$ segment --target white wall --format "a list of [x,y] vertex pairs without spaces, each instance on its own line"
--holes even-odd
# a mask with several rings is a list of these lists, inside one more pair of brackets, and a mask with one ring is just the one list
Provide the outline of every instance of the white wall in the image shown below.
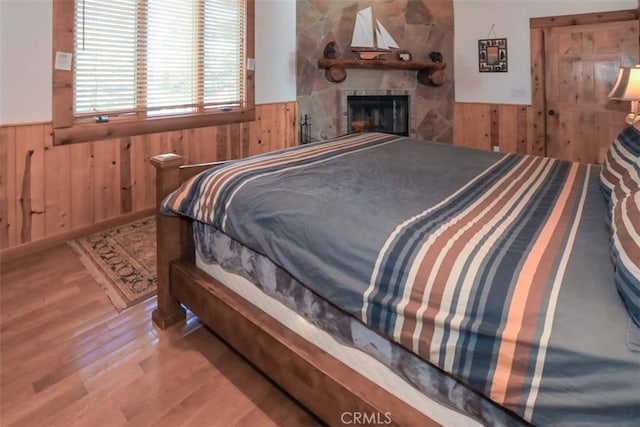
[[295,64],[296,48],[296,0],[256,0],[255,8],[256,26],[256,38],[255,42],[256,58],[256,103],[286,102],[296,100],[296,68]]
[[[521,104],[531,104],[530,45],[529,18],[638,8],[638,0],[454,0],[454,63],[455,97],[456,102],[475,102]],[[495,24],[496,38],[507,38],[508,58],[508,73],[479,73],[478,68],[478,39],[493,38],[488,36],[492,24]]]
[[[3,34],[4,27],[2,18],[4,9],[3,2],[0,1],[0,54],[4,52],[3,44],[6,39]],[[4,84],[3,83],[4,79],[3,74],[4,76],[3,68],[0,66],[0,118],[3,118],[4,104],[2,101],[2,96]],[[2,64],[2,58],[0,55],[0,65]]]
[[[38,122],[51,120],[52,35],[52,0],[0,0],[0,124]],[[296,41],[295,0],[256,0],[256,103],[263,103],[292,101],[296,100],[295,69],[294,61]]]
[[52,27],[52,0],[0,0],[0,66],[0,124],[10,123],[51,121]]

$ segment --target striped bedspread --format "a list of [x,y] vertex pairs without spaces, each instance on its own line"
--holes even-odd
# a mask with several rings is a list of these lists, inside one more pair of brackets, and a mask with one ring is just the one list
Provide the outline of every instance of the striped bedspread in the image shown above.
[[[594,411],[594,402],[602,406],[603,413],[593,418],[612,416],[598,389],[601,380],[589,384],[591,373],[572,374],[577,359],[589,364],[588,369],[604,369],[616,362],[628,375],[640,374],[640,358],[625,346],[625,311],[616,295],[611,264],[607,257],[588,255],[581,245],[594,239],[593,218],[597,218],[604,234],[602,206],[595,177],[600,170],[587,165],[539,157],[489,153],[381,134],[361,134],[234,162],[196,176],[162,202],[164,211],[185,215],[215,227],[282,266],[305,285],[376,330],[529,421],[542,424],[565,422],[570,413],[580,413],[580,403]],[[584,314],[585,298],[606,300],[594,302],[597,312],[619,323],[621,337],[614,338],[617,344],[589,343],[573,343],[585,326],[599,323]],[[617,423],[640,420],[640,409],[632,409],[640,400],[640,382],[626,381],[610,396],[617,412]],[[581,284],[585,271],[597,283]],[[602,253],[607,254],[607,239],[602,237]],[[615,382],[626,376],[615,373]],[[560,395],[570,403],[557,402]]]
[[507,156],[468,185],[439,204],[402,223],[389,237],[379,255],[362,310],[363,317],[368,324],[385,331],[404,346],[425,357],[448,372],[456,372],[497,402],[525,414],[529,418],[536,395],[559,290],[583,207],[589,167],[538,157]]

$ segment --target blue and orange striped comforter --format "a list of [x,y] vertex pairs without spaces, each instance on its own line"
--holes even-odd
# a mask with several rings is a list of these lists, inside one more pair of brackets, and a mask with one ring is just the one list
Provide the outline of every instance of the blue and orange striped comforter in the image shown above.
[[380,134],[359,134],[242,160],[206,172],[189,181],[165,200],[162,208],[210,224],[259,253],[264,254],[318,294],[487,397],[535,424],[631,424],[640,421],[640,333],[629,320],[615,289],[604,220],[604,205],[597,186],[597,167],[539,157],[492,153]]

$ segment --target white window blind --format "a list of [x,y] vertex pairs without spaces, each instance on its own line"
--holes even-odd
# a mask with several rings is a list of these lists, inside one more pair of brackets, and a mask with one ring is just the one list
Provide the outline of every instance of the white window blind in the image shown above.
[[75,23],[74,114],[78,117],[104,115],[114,116],[121,115],[155,116],[192,114],[219,108],[242,107],[244,98],[245,28],[245,0],[76,0]]

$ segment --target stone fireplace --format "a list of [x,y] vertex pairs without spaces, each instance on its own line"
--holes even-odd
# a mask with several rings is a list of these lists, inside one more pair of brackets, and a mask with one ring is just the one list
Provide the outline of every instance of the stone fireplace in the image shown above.
[[[347,96],[408,96],[407,134],[412,137],[449,143],[453,141],[453,112],[454,102],[453,69],[453,0],[396,0],[385,2],[371,0],[298,0],[297,5],[297,98],[300,116],[307,114],[311,122],[310,132],[311,140],[327,139],[350,132],[347,104]],[[324,71],[317,68],[317,62],[328,42],[335,40],[339,58],[355,58],[350,48],[351,38],[357,11],[371,4],[375,14],[403,50],[409,51],[414,60],[428,61],[429,53],[435,51],[441,52],[447,65],[445,72],[446,83],[439,87],[417,83],[416,71],[377,69],[348,69],[346,79],[339,83],[331,83],[325,78]]]

